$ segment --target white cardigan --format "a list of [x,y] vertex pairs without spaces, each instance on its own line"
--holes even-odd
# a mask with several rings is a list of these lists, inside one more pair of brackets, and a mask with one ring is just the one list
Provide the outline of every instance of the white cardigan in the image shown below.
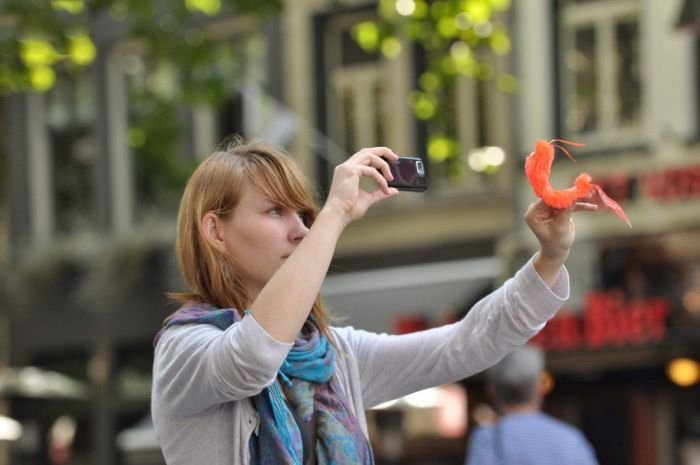
[[[152,413],[154,424],[166,462],[170,465],[214,465],[249,464],[249,437],[257,432],[258,416],[250,398],[275,381],[278,370],[293,345],[273,340],[252,316],[245,316],[242,320],[223,331],[212,325],[192,324],[172,327],[164,332],[156,347],[153,372]],[[367,428],[364,410],[381,403],[423,389],[457,381],[486,369],[537,333],[569,297],[569,277],[565,268],[551,290],[541,279],[530,261],[516,275],[479,302],[457,323],[406,335],[377,334],[348,327],[331,329],[340,353],[336,360],[336,375],[366,435]]]

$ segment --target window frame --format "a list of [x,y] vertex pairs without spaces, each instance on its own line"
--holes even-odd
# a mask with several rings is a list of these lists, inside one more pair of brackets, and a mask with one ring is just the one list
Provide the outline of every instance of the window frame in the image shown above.
[[[333,92],[337,89],[364,88],[368,81],[395,87],[383,96],[388,102],[383,109],[369,108],[357,110],[356,121],[360,121],[355,132],[362,134],[374,133],[378,114],[390,115],[383,125],[386,142],[381,142],[399,153],[422,157],[428,162],[431,185],[428,196],[448,196],[492,192],[503,188],[498,175],[482,176],[476,172],[457,183],[439,175],[440,167],[428,159],[425,147],[432,123],[418,120],[407,103],[409,92],[416,88],[420,71],[424,67],[418,47],[407,40],[402,41],[403,52],[399,57],[390,59],[380,56],[375,61],[371,58],[360,64],[342,65],[342,33],[362,20],[376,20],[376,7],[327,11],[316,16],[316,42],[323,44],[318,50],[315,66],[319,84],[317,88],[317,127],[327,135],[324,142],[325,151],[316,154],[321,183],[325,188],[330,182],[333,166],[352,153],[347,146],[348,136],[344,132],[344,112],[336,109],[343,108],[342,95]],[[507,152],[510,139],[502,135],[509,130],[510,121],[505,121],[501,112],[506,107],[500,102],[496,83],[478,81],[474,78],[459,76],[454,80],[455,108],[453,126],[461,151],[460,155],[465,161],[472,149],[488,145],[501,145]],[[377,145],[378,141],[365,139],[354,140],[355,148]],[[494,63],[499,70],[505,66],[508,60],[493,56]],[[398,99],[396,93],[405,90],[405,95]],[[401,106],[394,104],[394,100],[401,101]],[[392,77],[382,80],[383,75]]]
[[[641,6],[637,0],[591,0],[585,3],[573,4],[564,0],[560,0],[558,4],[557,21],[558,36],[560,45],[557,50],[558,85],[557,106],[559,132],[562,137],[586,143],[589,149],[594,150],[603,147],[625,147],[638,146],[643,138],[647,107],[645,100],[645,84],[644,79],[645,57],[642,51],[642,43],[644,35],[644,25]],[[567,53],[573,50],[573,35],[585,27],[592,27],[596,35],[594,48],[596,90],[594,105],[598,120],[594,129],[577,132],[573,132],[566,123],[567,114],[570,108],[569,100],[576,97],[576,79],[572,71],[566,67]],[[631,125],[621,125],[617,103],[619,77],[618,73],[619,61],[617,56],[618,46],[615,32],[616,26],[630,20],[636,21],[638,38],[637,65],[639,69],[638,90],[639,108],[635,123]]]

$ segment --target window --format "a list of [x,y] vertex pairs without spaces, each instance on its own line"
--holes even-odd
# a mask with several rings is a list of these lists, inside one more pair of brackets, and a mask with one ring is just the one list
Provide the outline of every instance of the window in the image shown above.
[[[217,110],[217,116],[216,141],[219,141],[234,134],[244,135],[243,124],[243,99],[241,93],[235,92],[228,96]],[[213,150],[214,147],[210,147],[209,150]]]
[[54,204],[55,231],[60,234],[69,234],[95,225],[95,203],[94,172],[97,159],[97,142],[93,125],[96,115],[93,81],[89,73],[78,78],[68,77],[61,78],[46,97],[46,115],[53,168],[53,188],[52,197]]
[[[429,163],[430,193],[438,192],[447,193],[454,188],[460,193],[467,191],[476,193],[493,188],[496,184],[487,176],[472,176],[469,160],[472,150],[489,145],[504,145],[503,134],[508,133],[504,116],[498,113],[504,108],[496,100],[502,97],[494,84],[462,76],[446,86],[449,97],[439,112],[449,116],[438,121],[422,122],[415,117],[410,104],[412,91],[417,88],[419,77],[427,67],[425,54],[409,41],[402,43],[403,51],[400,56],[389,59],[378,53],[370,54],[363,51],[352,37],[352,27],[362,22],[376,20],[376,8],[370,7],[365,9],[337,12],[320,17],[317,41],[322,44],[323,53],[318,55],[319,85],[319,126],[328,136],[323,153],[320,157],[321,173],[325,172],[329,181],[334,166],[361,147],[388,146],[398,153],[425,157]],[[449,148],[449,154],[435,154],[433,159],[428,157],[428,148],[433,137],[446,141],[451,140],[457,141],[460,151],[456,152]],[[452,147],[446,142],[443,146]]]
[[332,74],[331,85],[334,90],[335,111],[329,111],[329,121],[332,138],[349,154],[354,153],[359,147],[388,145],[384,128],[387,123],[384,109],[386,92],[381,70],[374,66],[354,66],[349,69],[341,69]]
[[410,107],[406,104],[411,77],[403,57],[392,60],[385,59],[379,54],[368,54],[359,47],[352,35],[352,27],[363,21],[376,20],[376,8],[371,6],[366,8],[332,13],[318,17],[316,35],[322,51],[316,55],[319,86],[317,96],[320,103],[318,110],[319,145],[324,146],[317,151],[319,158],[319,181],[322,185],[330,182],[333,168],[361,147],[389,146],[401,153],[414,153],[414,138],[411,132]]
[[186,179],[187,166],[180,154],[182,141],[181,136],[184,130],[180,115],[181,110],[174,96],[178,89],[178,73],[174,66],[156,64],[148,58],[137,53],[130,53],[122,55],[120,64],[126,75],[127,88],[126,92],[129,97],[128,114],[128,141],[133,161],[132,165],[135,190],[135,211],[136,219],[141,221],[157,212],[175,212],[177,192]]
[[593,145],[614,142],[628,144],[638,141],[643,113],[642,88],[642,77],[640,71],[640,35],[639,6],[637,0],[562,0],[560,4],[561,51],[560,60],[561,82],[560,108],[562,132],[566,138],[581,140]]
[[224,138],[233,134],[241,134],[247,137],[261,136],[247,131],[246,94],[249,83],[263,74],[262,66],[265,56],[264,44],[259,35],[243,29],[251,29],[245,22],[238,24],[234,18],[206,25],[208,36],[214,41],[210,47],[212,56],[193,66],[181,66],[148,54],[139,44],[124,42],[119,51],[119,65],[127,81],[128,107],[128,140],[133,162],[133,175],[135,187],[135,217],[141,222],[172,217],[176,211],[180,196],[187,179],[200,159],[209,155]]
[[372,18],[372,11],[348,13],[332,17],[327,22],[324,29],[326,47],[325,52],[327,84],[328,88],[326,107],[328,134],[347,154],[353,154],[359,147],[388,145],[384,128],[387,123],[384,110],[387,106],[386,97],[386,89],[390,72],[385,61],[378,56],[365,53],[355,42],[351,34],[352,26],[361,21]]

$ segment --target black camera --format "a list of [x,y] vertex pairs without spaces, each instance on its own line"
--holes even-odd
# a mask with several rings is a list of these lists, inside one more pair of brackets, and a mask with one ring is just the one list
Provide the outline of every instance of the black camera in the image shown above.
[[387,184],[391,187],[394,187],[401,191],[424,192],[427,188],[427,184],[425,164],[421,158],[415,157],[399,157],[399,159],[389,163],[390,171],[395,178]]

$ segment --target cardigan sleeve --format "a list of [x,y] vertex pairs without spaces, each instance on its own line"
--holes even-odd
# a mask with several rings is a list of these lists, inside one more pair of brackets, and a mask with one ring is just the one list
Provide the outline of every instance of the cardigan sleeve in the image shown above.
[[338,332],[347,340],[358,365],[364,405],[368,408],[419,390],[456,381],[477,373],[493,365],[517,346],[523,344],[543,328],[546,323],[569,297],[569,274],[564,267],[558,280],[552,288],[546,285],[535,270],[531,259],[526,265],[500,287],[474,305],[463,319],[456,323],[419,332],[402,335],[377,334],[349,327],[338,328]]
[[241,321],[222,331],[214,326],[206,324],[192,324],[172,327],[165,332],[156,346],[153,373],[153,404],[161,407],[174,416],[188,416],[197,414],[221,403],[238,400],[255,395],[274,382],[277,372],[293,345],[274,340],[251,316],[245,316]]

